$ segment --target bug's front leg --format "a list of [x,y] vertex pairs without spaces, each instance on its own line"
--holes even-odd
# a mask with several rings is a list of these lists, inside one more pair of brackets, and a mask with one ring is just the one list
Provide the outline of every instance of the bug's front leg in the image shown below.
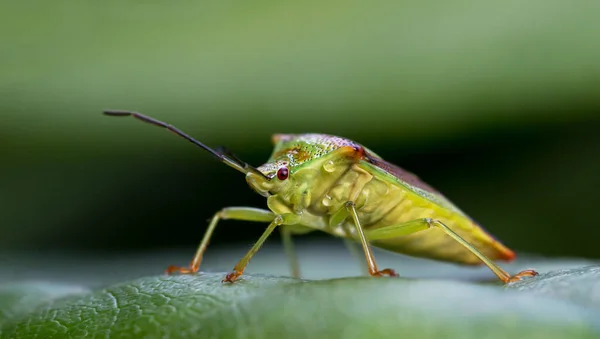
[[387,268],[388,269],[379,270],[376,263],[372,250],[362,228],[356,209],[354,202],[349,201],[345,205],[345,209],[352,218],[357,231],[358,236],[364,252],[367,263],[369,275],[372,276],[390,276],[397,277],[398,275],[394,270]]
[[295,224],[299,221],[300,217],[295,214],[284,214],[282,215],[277,215],[271,222],[259,239],[241,260],[237,263],[232,272],[226,275],[222,282],[227,282],[232,283],[238,279],[243,273],[246,267],[251,259],[262,246],[271,233],[274,231],[277,226],[286,225],[290,225]]
[[186,274],[196,273],[199,269],[203,256],[213,232],[220,219],[230,219],[244,221],[267,222],[271,222],[276,217],[271,211],[248,207],[228,207],[221,210],[214,215],[205,233],[194,257],[189,267],[169,266],[166,271],[167,274],[177,273]]

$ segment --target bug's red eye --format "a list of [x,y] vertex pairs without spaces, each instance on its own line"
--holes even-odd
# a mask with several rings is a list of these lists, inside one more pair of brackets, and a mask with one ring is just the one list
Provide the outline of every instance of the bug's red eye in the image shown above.
[[279,168],[277,172],[277,178],[280,180],[285,180],[288,178],[289,174],[288,168],[284,166],[284,167]]

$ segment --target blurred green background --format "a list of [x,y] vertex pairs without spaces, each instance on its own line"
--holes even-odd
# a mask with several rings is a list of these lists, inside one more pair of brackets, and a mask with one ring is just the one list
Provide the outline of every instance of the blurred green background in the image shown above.
[[[388,160],[414,172],[437,188],[512,249],[552,256],[581,256],[599,259],[600,221],[594,216],[599,207],[600,169],[600,2],[545,0],[495,2],[468,0],[448,2],[420,1],[152,1],[33,1],[3,2],[0,7],[0,241],[1,250],[46,254],[52,251],[70,251],[97,256],[104,253],[141,252],[178,248],[193,252],[211,215],[223,206],[265,206],[264,199],[248,189],[243,176],[171,134],[130,119],[102,117],[102,109],[131,109],[169,122],[212,146],[224,145],[255,166],[269,158],[272,133],[321,132],[344,136],[364,144]],[[224,221],[217,230],[211,246],[236,245],[247,247],[264,231],[261,224]],[[314,233],[308,240],[326,236]]]

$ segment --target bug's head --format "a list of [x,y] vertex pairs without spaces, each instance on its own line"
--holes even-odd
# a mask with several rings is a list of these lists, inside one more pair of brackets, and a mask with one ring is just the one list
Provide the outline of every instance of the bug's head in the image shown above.
[[262,195],[267,197],[271,195],[279,194],[285,188],[291,186],[294,181],[294,177],[292,174],[295,169],[294,166],[298,164],[293,158],[294,152],[289,151],[284,139],[289,135],[278,135],[273,136],[274,150],[271,156],[267,162],[256,169],[264,176],[259,176],[251,174],[247,174],[246,179],[247,183],[257,192]]
[[252,188],[261,194],[267,196],[282,193],[286,195],[290,194],[305,183],[314,181],[321,171],[321,164],[326,155],[344,146],[361,149],[361,146],[347,139],[323,134],[275,134],[272,139],[274,149],[268,161],[257,169],[266,179],[251,174],[247,175],[247,181]]

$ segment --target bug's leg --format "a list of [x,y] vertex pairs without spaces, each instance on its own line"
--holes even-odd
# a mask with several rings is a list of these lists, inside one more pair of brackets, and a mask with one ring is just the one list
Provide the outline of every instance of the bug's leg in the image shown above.
[[229,207],[221,210],[213,216],[193,259],[189,267],[169,266],[166,271],[166,274],[171,274],[176,272],[184,274],[193,273],[197,272],[200,266],[202,259],[214,230],[220,219],[229,219],[245,221],[266,222],[270,222],[276,217],[271,211],[248,207]]
[[385,239],[412,234],[432,227],[436,227],[442,230],[449,236],[462,245],[476,256],[501,280],[505,283],[516,281],[525,276],[535,276],[539,274],[532,270],[526,270],[512,276],[502,269],[495,263],[484,255],[475,247],[460,236],[439,220],[424,218],[396,225],[392,225],[377,229],[368,231],[367,236],[370,241]]
[[[363,265],[363,254],[361,250],[360,245],[355,241],[347,238],[343,238],[344,244],[347,249],[355,259],[358,264],[360,269],[364,274],[369,275],[369,269]],[[346,226],[346,230],[347,234],[352,234],[351,230],[347,229],[351,227],[350,225],[344,224]],[[345,207],[343,210],[345,214],[349,214]]]
[[290,267],[290,273],[293,278],[300,278],[299,262],[298,259],[297,254],[295,250],[292,238],[291,230],[287,227],[284,226],[279,229],[281,234],[283,246],[286,253]]
[[394,270],[390,269],[385,269],[380,271],[377,266],[373,253],[362,228],[360,221],[357,214],[355,204],[350,201],[346,203],[345,207],[348,212],[352,218],[355,226],[366,258],[369,274],[369,275],[374,276],[398,276]]
[[262,246],[263,244],[276,227],[286,224],[295,224],[298,220],[298,216],[293,214],[285,214],[283,215],[278,215],[273,219],[259,239],[240,261],[236,264],[232,272],[226,275],[222,282],[227,282],[232,283],[240,277],[243,273],[246,267],[251,259]]

